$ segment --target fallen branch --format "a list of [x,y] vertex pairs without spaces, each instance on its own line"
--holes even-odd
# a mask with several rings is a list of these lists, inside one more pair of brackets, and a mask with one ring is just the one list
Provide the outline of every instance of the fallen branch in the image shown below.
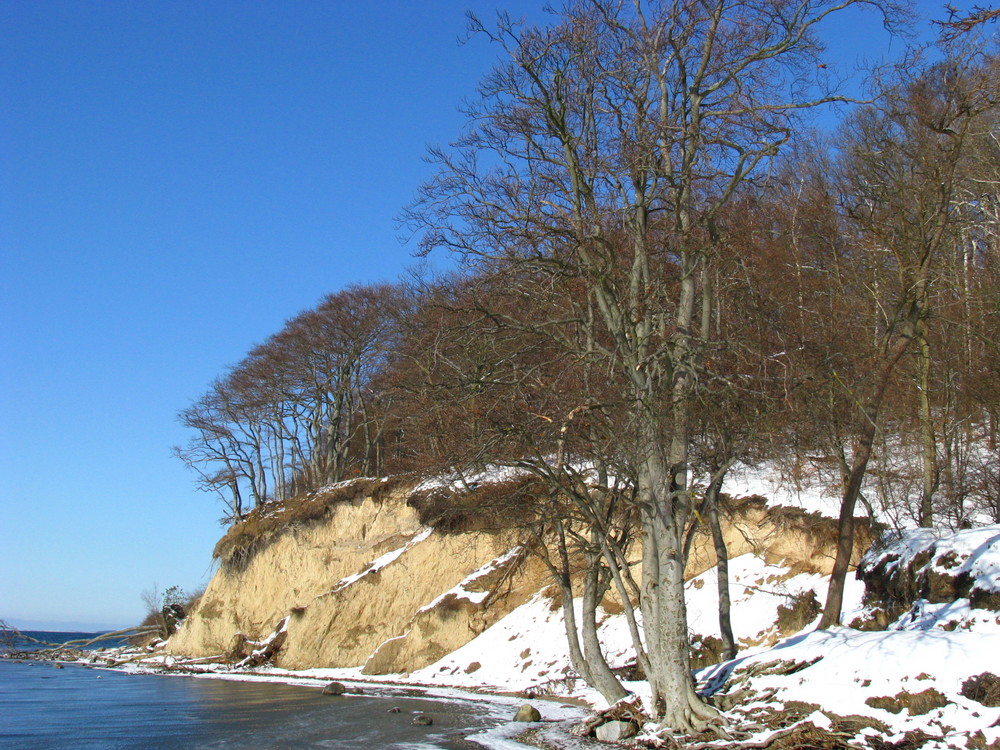
[[[159,631],[158,626],[139,626],[101,634],[95,637],[87,639],[78,639],[65,642],[61,644],[46,644],[54,647],[54,650],[58,650],[74,648],[81,649],[98,642],[116,638],[129,638],[143,635],[147,635]],[[27,639],[34,642],[43,643],[34,639]]]
[[286,615],[277,625],[272,633],[262,641],[253,641],[241,634],[237,634],[244,639],[244,644],[257,647],[247,656],[233,666],[237,669],[259,666],[271,660],[275,654],[279,651],[287,636],[287,628],[290,617]]

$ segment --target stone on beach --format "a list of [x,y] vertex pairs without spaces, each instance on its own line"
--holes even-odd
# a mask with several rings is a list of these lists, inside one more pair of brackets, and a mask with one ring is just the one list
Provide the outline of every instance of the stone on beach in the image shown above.
[[334,681],[325,686],[322,692],[323,695],[329,695],[336,696],[343,695],[346,691],[346,687],[341,683]]
[[597,727],[595,731],[595,735],[598,740],[605,742],[616,742],[636,735],[638,727],[632,722],[615,720],[603,724]]
[[525,722],[536,722],[541,720],[540,712],[533,706],[529,704],[523,704],[517,712],[514,718],[514,721]]

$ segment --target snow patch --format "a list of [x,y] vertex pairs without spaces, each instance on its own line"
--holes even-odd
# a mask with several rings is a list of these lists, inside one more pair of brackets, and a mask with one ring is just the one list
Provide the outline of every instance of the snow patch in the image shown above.
[[333,594],[338,592],[367,576],[377,572],[397,559],[408,550],[428,538],[433,531],[429,527],[424,529],[408,541],[404,546],[386,553],[375,559],[369,566],[359,573],[341,579],[338,583],[329,593]]
[[469,575],[453,588],[441,594],[418,610],[418,614],[432,609],[440,604],[445,599],[451,597],[465,599],[477,604],[482,602],[489,594],[489,590],[479,591],[469,591],[468,588],[478,580],[503,566],[515,558],[521,551],[521,547],[515,547],[503,555],[486,564]]

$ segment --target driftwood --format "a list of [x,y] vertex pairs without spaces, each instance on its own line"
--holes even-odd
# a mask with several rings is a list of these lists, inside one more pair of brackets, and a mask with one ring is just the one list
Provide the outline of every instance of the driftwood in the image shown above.
[[[46,644],[53,647],[52,650],[75,649],[82,649],[100,641],[115,638],[130,638],[154,633],[159,631],[159,628],[155,626],[139,626],[101,634],[93,638],[72,640],[59,644]],[[33,639],[28,639],[34,642],[42,643]]]
[[287,626],[290,618],[287,616],[281,619],[271,634],[261,641],[255,641],[242,634],[236,635],[243,640],[242,646],[251,648],[251,653],[235,664],[234,668],[249,668],[259,666],[271,660],[283,645],[287,635]]
[[60,643],[49,642],[28,636],[16,628],[11,626],[4,621],[0,620],[0,632],[2,645],[12,647],[16,639],[36,645],[40,648],[31,651],[15,652],[10,654],[16,658],[52,658],[66,652],[78,652],[100,641],[117,638],[129,638],[151,634],[160,630],[155,626],[137,626],[100,634],[89,638],[76,639]]
[[584,737],[593,735],[597,727],[610,721],[621,721],[634,723],[637,728],[642,726],[648,719],[643,710],[641,700],[636,696],[630,694],[606,709],[596,712],[576,726],[571,730],[572,734]]

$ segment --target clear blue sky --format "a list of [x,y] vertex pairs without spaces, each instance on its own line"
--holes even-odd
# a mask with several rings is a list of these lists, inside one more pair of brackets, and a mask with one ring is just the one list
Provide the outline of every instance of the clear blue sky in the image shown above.
[[[421,158],[428,144],[448,141],[462,126],[457,107],[495,58],[483,39],[460,47],[466,7],[490,17],[497,6],[535,15],[542,2],[486,0],[262,1],[4,0],[0,5],[0,523],[0,616],[23,627],[92,628],[131,625],[143,617],[142,592],[155,584],[193,589],[207,582],[222,509],[169,452],[188,438],[174,417],[216,377],[291,316],[347,284],[397,278],[411,261],[409,248],[400,245],[393,220],[428,171]],[[848,64],[887,50],[873,15],[848,18],[829,31],[832,51]],[[924,16],[941,17],[943,3],[922,3]]]

